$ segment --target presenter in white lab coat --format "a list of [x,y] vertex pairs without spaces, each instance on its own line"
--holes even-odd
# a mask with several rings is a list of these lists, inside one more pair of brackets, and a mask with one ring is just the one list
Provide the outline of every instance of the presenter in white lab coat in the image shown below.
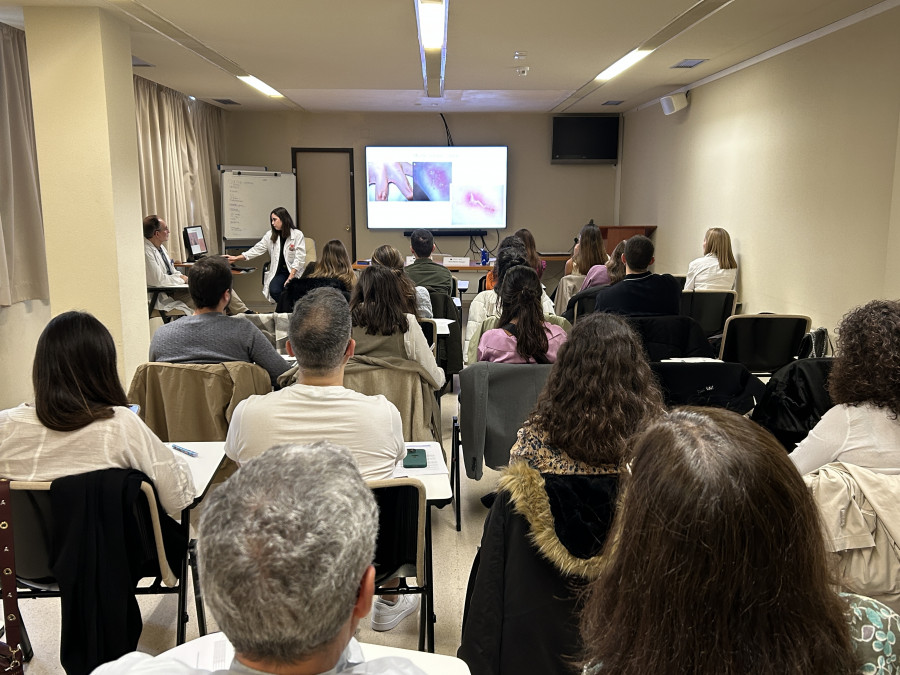
[[268,251],[270,258],[270,265],[263,282],[263,294],[271,302],[277,304],[286,284],[301,272],[306,262],[306,247],[304,235],[294,224],[290,214],[284,207],[277,207],[270,214],[271,232],[264,235],[257,244],[243,253],[236,256],[227,256],[229,263],[252,259]]

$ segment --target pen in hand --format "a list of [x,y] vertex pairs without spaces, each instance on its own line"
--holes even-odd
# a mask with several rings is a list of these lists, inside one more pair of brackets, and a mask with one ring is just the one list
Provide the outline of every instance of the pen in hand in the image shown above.
[[194,451],[184,447],[175,444],[171,444],[171,447],[177,451],[192,457],[197,457],[198,453]]

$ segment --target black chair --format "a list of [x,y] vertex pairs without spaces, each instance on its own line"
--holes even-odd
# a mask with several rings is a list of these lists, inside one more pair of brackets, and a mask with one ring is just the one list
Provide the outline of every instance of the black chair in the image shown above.
[[834,358],[803,358],[792,362],[777,371],[766,384],[765,392],[751,415],[751,419],[768,429],[790,453],[834,404],[828,392],[827,383],[834,362]]
[[454,320],[448,327],[449,333],[446,338],[438,340],[438,347],[437,360],[438,364],[444,371],[447,377],[448,385],[452,383],[452,376],[460,372],[463,367],[461,322],[459,312],[451,296],[443,293],[429,292],[434,317]]
[[722,333],[726,320],[733,315],[736,301],[736,291],[682,291],[680,314],[695,319],[701,326],[706,336],[710,337]]
[[650,361],[660,361],[672,358],[687,358],[691,357],[714,358],[714,354],[699,323],[687,316],[671,315],[673,316],[632,316],[624,317],[641,338]]
[[[137,500],[130,506],[125,503],[124,520],[124,538],[137,558],[129,558],[129,566],[142,577],[153,579],[152,583],[132,589],[135,595],[162,594],[178,594],[177,644],[184,643],[187,621],[187,569],[191,568],[199,632],[201,636],[206,634],[206,622],[197,570],[195,542],[188,542],[188,529],[170,521],[166,524],[161,521],[155,489],[147,476],[143,476]],[[10,481],[11,491],[18,593],[20,599],[61,598],[63,592],[51,567],[55,550],[78,543],[82,556],[103,555],[104,550],[90,549],[79,537],[78,533],[59,533],[53,513],[50,482]],[[74,659],[90,664],[92,658],[102,658],[103,648],[109,648],[106,636],[99,636],[97,643],[76,645]],[[97,589],[85,588],[79,580],[78,593],[101,596],[108,592],[108,578],[95,578]],[[60,654],[73,658],[71,640],[67,643],[64,638],[74,630],[64,628]],[[79,625],[78,630],[90,636],[99,630]],[[115,493],[108,498],[124,504],[124,494]],[[95,474],[114,472],[138,473],[120,469],[109,469]],[[27,642],[27,635],[22,624],[23,638]],[[90,584],[91,580],[83,579],[84,584]],[[123,654],[111,654],[113,659]],[[104,662],[100,659],[94,666]]]
[[770,375],[795,359],[803,336],[810,330],[810,317],[798,315],[758,314],[756,315],[737,315],[729,317],[726,321],[719,358],[724,361],[742,363],[753,373]]
[[484,275],[479,278],[478,283],[478,291],[479,293],[485,290],[486,290],[486,281],[487,275]]
[[716,361],[706,362],[651,362],[651,367],[661,387],[666,405],[670,407],[685,405],[711,407],[721,407],[743,414],[750,412],[765,393],[765,385],[741,364]]
[[[421,596],[418,650],[434,652],[434,629],[433,590],[430,548],[430,533],[427,524],[427,508],[425,487],[419,480],[412,478],[367,481],[379,506],[379,529],[374,560],[376,595],[417,594]],[[403,579],[398,588],[382,588],[378,585],[395,578]],[[409,586],[410,579],[415,579],[415,585]]]
[[578,317],[595,312],[596,299],[596,295],[608,285],[603,285],[595,286],[578,292],[569,299],[566,309],[562,316],[568,320],[573,326],[577,321]]

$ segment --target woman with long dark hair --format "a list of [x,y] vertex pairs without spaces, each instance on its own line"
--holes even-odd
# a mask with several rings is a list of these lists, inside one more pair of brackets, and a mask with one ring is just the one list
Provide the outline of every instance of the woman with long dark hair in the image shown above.
[[163,507],[171,514],[177,514],[194,500],[193,482],[186,464],[166,447],[128,406],[128,402],[117,373],[115,344],[109,332],[92,314],[70,311],[54,317],[45,328],[38,340],[33,367],[34,405],[25,404],[0,412],[0,476],[14,480],[51,481],[61,477],[109,468],[132,468],[144,472],[155,485]]
[[835,406],[826,412],[809,434],[789,456],[802,475],[831,462],[840,461],[867,468],[876,472],[894,474],[900,473],[900,301],[876,300],[853,309],[844,316],[838,328],[837,354],[828,381],[828,389]]
[[421,318],[433,318],[433,308],[428,290],[421,286],[416,286],[405,272],[404,261],[400,253],[395,247],[386,244],[376,248],[372,255],[371,265],[379,265],[391,269],[397,275],[407,301],[404,312],[415,315]]
[[566,331],[561,327],[545,321],[541,303],[543,290],[537,275],[531,267],[521,265],[511,268],[505,275],[500,290],[501,310],[498,328],[485,331],[481,336],[478,347],[478,360],[508,363],[551,363],[555,361],[558,348],[566,341]]
[[656,422],[636,440],[620,485],[623,494],[601,557],[601,565],[582,613],[582,634],[588,675],[666,673],[736,675],[894,673],[893,645],[900,630],[899,617],[882,603],[856,595],[838,595],[834,590],[817,510],[804,482],[776,440],[767,431],[737,413],[712,408],[679,410]]
[[409,302],[404,286],[392,269],[379,265],[370,265],[363,270],[351,295],[350,306],[353,329],[352,334],[356,344],[355,354],[374,356],[399,356],[419,363],[428,375],[435,390],[441,389],[445,381],[443,370],[438,367],[433,353],[426,340],[414,313],[408,312]]
[[537,274],[539,279],[541,278],[547,265],[546,261],[540,258],[536,246],[536,242],[532,233],[527,228],[523,228],[516,231],[513,235],[517,237],[524,243],[526,252],[526,258],[529,266],[533,268]]
[[592,266],[605,264],[608,259],[600,228],[592,222],[582,226],[572,257],[565,263],[565,275],[579,274],[586,275]]
[[510,463],[500,481],[498,495],[487,518],[479,553],[473,566],[459,656],[466,661],[474,675],[489,673],[561,673],[570,671],[581,654],[577,612],[579,591],[598,574],[601,550],[615,509],[619,471],[628,450],[628,439],[664,412],[663,400],[639,339],[623,319],[609,314],[590,314],[576,324],[549,373],[548,380],[510,453]]
[[290,214],[285,207],[276,207],[270,214],[270,232],[265,234],[252,248],[236,256],[227,256],[228,262],[232,264],[241,260],[249,260],[268,252],[270,257],[270,265],[263,282],[263,294],[269,301],[277,304],[285,286],[289,281],[299,274],[306,261],[306,250],[305,239],[301,231],[294,224]]

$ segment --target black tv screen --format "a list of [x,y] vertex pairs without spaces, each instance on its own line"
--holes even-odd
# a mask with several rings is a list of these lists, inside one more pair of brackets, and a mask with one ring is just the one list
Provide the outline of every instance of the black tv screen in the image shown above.
[[553,129],[551,163],[617,163],[618,157],[620,115],[591,115],[589,116],[553,116]]

